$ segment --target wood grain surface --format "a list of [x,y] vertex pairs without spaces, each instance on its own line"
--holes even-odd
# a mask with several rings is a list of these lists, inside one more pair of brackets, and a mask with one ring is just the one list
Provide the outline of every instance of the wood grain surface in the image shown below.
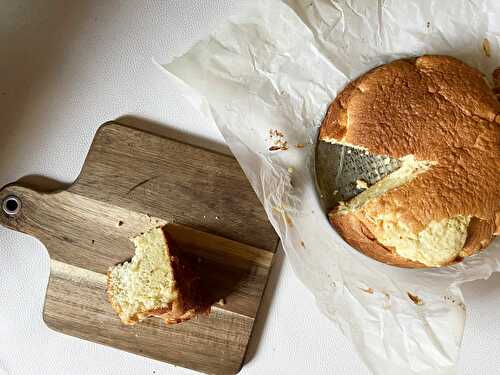
[[[51,258],[51,268],[44,309],[44,320],[49,327],[64,333],[210,374],[234,374],[240,369],[267,280],[278,238],[268,220],[260,203],[235,159],[113,123],[108,123],[98,130],[78,180],[65,191],[42,193],[14,183],[0,190],[0,202],[12,194],[21,200],[21,210],[15,217],[0,213],[0,224],[36,237],[45,245]],[[107,269],[132,257],[134,250],[129,238],[158,225],[166,225],[166,229],[178,250],[197,263],[204,283],[210,291],[213,302],[224,299],[224,305],[214,305],[212,313],[175,326],[166,326],[160,319],[149,319],[134,326],[123,325],[107,301],[105,290]]]

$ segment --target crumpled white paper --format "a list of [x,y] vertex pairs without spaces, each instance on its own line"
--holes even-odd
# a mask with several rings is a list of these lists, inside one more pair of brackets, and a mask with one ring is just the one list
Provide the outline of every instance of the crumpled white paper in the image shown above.
[[[314,144],[319,126],[328,105],[349,81],[372,68],[397,58],[432,53],[454,55],[489,75],[500,62],[500,3],[494,0],[446,0],[366,1],[290,0],[286,2],[258,0],[247,5],[240,15],[230,18],[205,40],[198,43],[188,53],[165,66],[167,73],[194,107],[216,124],[251,182],[281,240],[295,272],[315,296],[319,307],[354,343],[360,355],[371,371],[377,374],[454,374],[464,329],[465,307],[459,285],[464,282],[488,277],[500,269],[500,244],[498,240],[486,251],[459,264],[441,269],[425,270],[398,269],[369,259],[346,245],[332,228],[320,206],[315,188],[313,173]],[[270,128],[281,131],[289,146],[288,150],[271,152]],[[490,42],[490,57],[482,50],[485,37]],[[409,298],[408,292],[419,297],[421,305]]]

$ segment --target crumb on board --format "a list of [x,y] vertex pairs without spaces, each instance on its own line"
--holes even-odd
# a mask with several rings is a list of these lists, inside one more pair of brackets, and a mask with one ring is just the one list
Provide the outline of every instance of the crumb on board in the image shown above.
[[484,53],[488,58],[491,57],[491,46],[489,40],[486,38],[484,38],[482,42],[482,48]]
[[413,302],[417,305],[422,305],[423,303],[422,299],[416,295],[413,294],[409,292],[407,292],[407,294],[412,301]]
[[117,227],[121,227],[124,223],[122,220],[119,220],[117,224]]
[[293,222],[292,220],[287,213],[284,213],[284,216],[286,221],[288,225],[293,226]]
[[306,146],[304,144],[300,143],[299,143],[294,146],[297,148],[303,148]]
[[91,243],[94,244],[95,244],[95,240],[92,240]]
[[288,167],[288,173],[292,174],[294,171],[293,167]]
[[224,306],[226,305],[226,302],[224,298],[221,298],[217,303],[219,304],[217,305]]
[[369,287],[371,288],[359,288],[364,292],[365,292],[369,294],[373,294],[374,292],[373,288]]
[[218,220],[220,219],[219,216],[215,216],[215,219]]
[[368,187],[368,186],[367,182],[361,179],[357,179],[356,182],[356,188],[359,189],[367,189]]
[[304,248],[305,248],[305,244],[304,241],[300,241],[301,246]]

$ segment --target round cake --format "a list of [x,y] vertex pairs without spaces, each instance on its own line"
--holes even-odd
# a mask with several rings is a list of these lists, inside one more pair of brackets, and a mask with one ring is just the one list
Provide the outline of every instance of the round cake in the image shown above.
[[403,59],[375,68],[349,84],[331,104],[321,126],[319,140],[362,149],[373,155],[382,155],[401,160],[401,167],[347,202],[342,202],[329,213],[331,223],[345,241],[368,256],[388,264],[404,267],[438,267],[459,261],[487,247],[494,236],[500,234],[500,103],[480,72],[457,59],[447,56],[423,56],[413,59]]

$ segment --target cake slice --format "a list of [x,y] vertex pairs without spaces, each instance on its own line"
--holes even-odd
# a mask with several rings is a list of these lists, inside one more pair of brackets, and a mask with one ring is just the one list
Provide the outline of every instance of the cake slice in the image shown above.
[[110,303],[124,324],[132,325],[150,316],[156,316],[161,318],[168,324],[178,323],[189,319],[204,309],[196,301],[196,292],[197,279],[186,265],[182,265],[178,257],[174,256],[162,228],[154,228],[143,234],[132,239],[136,249],[134,257],[130,261],[110,268],[107,277],[107,292]]

